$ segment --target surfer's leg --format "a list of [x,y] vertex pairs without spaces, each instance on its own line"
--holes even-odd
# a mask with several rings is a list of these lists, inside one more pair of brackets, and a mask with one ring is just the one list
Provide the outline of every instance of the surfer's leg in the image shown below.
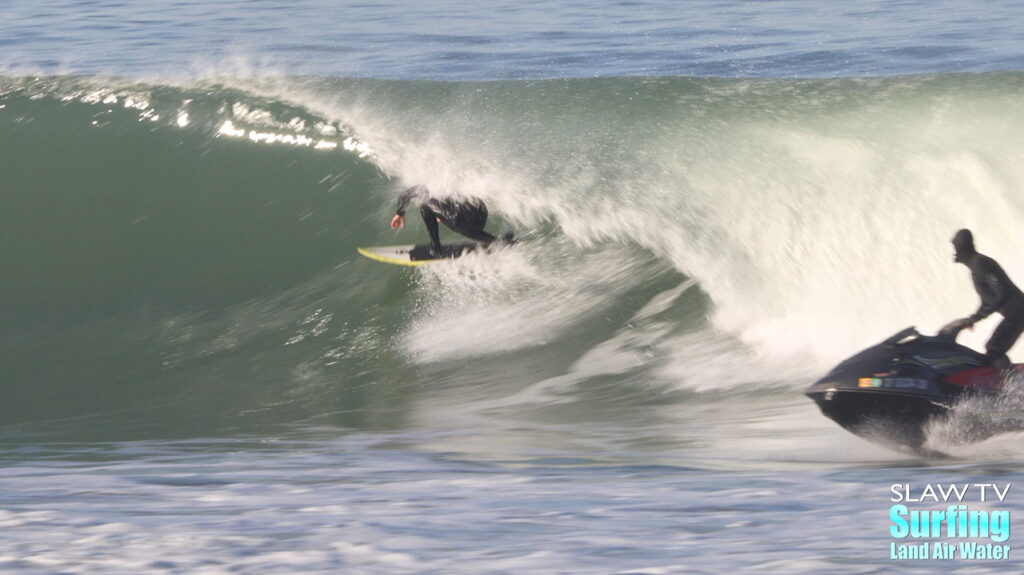
[[1010,367],[1010,361],[1006,354],[1024,331],[1024,313],[1007,317],[996,328],[986,346],[986,355],[991,363],[1002,370]]
[[483,243],[485,246],[488,245],[496,239],[496,237],[482,229],[472,229],[468,230],[458,230],[461,234],[474,240]]
[[439,236],[438,218],[441,216],[425,203],[421,205],[421,213],[429,235],[432,248],[437,255],[441,255],[441,244]]
[[479,205],[464,209],[459,212],[454,222],[443,221],[446,225],[455,231],[465,236],[482,243],[487,246],[497,238],[484,230],[488,216],[488,212],[485,206]]

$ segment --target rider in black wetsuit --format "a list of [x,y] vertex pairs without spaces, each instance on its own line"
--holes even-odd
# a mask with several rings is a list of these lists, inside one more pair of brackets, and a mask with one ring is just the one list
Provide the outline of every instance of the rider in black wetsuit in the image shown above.
[[424,185],[416,185],[405,190],[399,198],[395,216],[391,222],[391,228],[404,227],[404,218],[406,209],[413,198],[421,196],[421,213],[429,234],[433,253],[438,257],[442,254],[439,234],[438,221],[451,229],[474,240],[481,242],[486,246],[497,238],[484,230],[487,221],[488,211],[483,201],[476,199],[469,200],[439,199],[431,196]]
[[955,251],[955,262],[962,263],[970,269],[974,286],[981,299],[981,306],[973,315],[955,322],[949,327],[956,330],[972,326],[994,312],[999,312],[1004,319],[995,330],[986,345],[986,354],[992,364],[1001,369],[1007,369],[1011,364],[1006,354],[1024,330],[1024,294],[1009,278],[1005,272],[995,260],[976,251],[970,230],[963,229],[958,231],[952,240]]

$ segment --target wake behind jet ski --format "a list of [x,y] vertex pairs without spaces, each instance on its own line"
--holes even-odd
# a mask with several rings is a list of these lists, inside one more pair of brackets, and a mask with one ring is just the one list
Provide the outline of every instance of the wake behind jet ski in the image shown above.
[[[929,453],[924,447],[927,425],[937,418],[945,418],[956,403],[970,396],[992,396],[1001,392],[1005,375],[990,363],[986,356],[955,342],[956,336],[964,326],[955,321],[935,336],[923,336],[913,327],[907,328],[842,362],[804,392],[817,403],[823,414],[854,434],[879,443],[905,447],[920,453]],[[1022,372],[1024,365],[1011,365],[1011,371]]]

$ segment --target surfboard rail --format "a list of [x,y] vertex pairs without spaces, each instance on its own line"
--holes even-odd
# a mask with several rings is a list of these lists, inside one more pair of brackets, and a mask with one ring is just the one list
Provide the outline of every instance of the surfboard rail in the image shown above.
[[365,257],[384,263],[407,266],[417,266],[457,258],[474,250],[479,245],[475,242],[465,243],[447,244],[443,246],[443,255],[439,258],[433,255],[429,245],[424,244],[368,247],[358,247],[357,251]]
[[[364,256],[373,260],[385,263],[413,267],[435,262],[440,260],[432,259],[421,259],[423,260],[412,259],[408,254],[417,246],[411,245],[405,246],[388,246],[366,247],[358,247],[357,251]],[[404,254],[399,250],[405,248]]]

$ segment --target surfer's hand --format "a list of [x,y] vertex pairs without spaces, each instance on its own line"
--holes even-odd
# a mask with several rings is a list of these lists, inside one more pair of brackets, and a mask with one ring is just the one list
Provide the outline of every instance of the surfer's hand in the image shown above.
[[396,214],[393,218],[390,225],[393,230],[400,227],[404,229],[405,221],[403,216]]
[[973,330],[973,321],[969,318],[964,318],[956,321],[957,325],[959,329],[964,329]]
[[958,319],[951,322],[942,328],[939,333],[941,334],[954,336],[962,330],[965,329],[973,329],[973,322],[968,318],[961,318],[963,319]]

